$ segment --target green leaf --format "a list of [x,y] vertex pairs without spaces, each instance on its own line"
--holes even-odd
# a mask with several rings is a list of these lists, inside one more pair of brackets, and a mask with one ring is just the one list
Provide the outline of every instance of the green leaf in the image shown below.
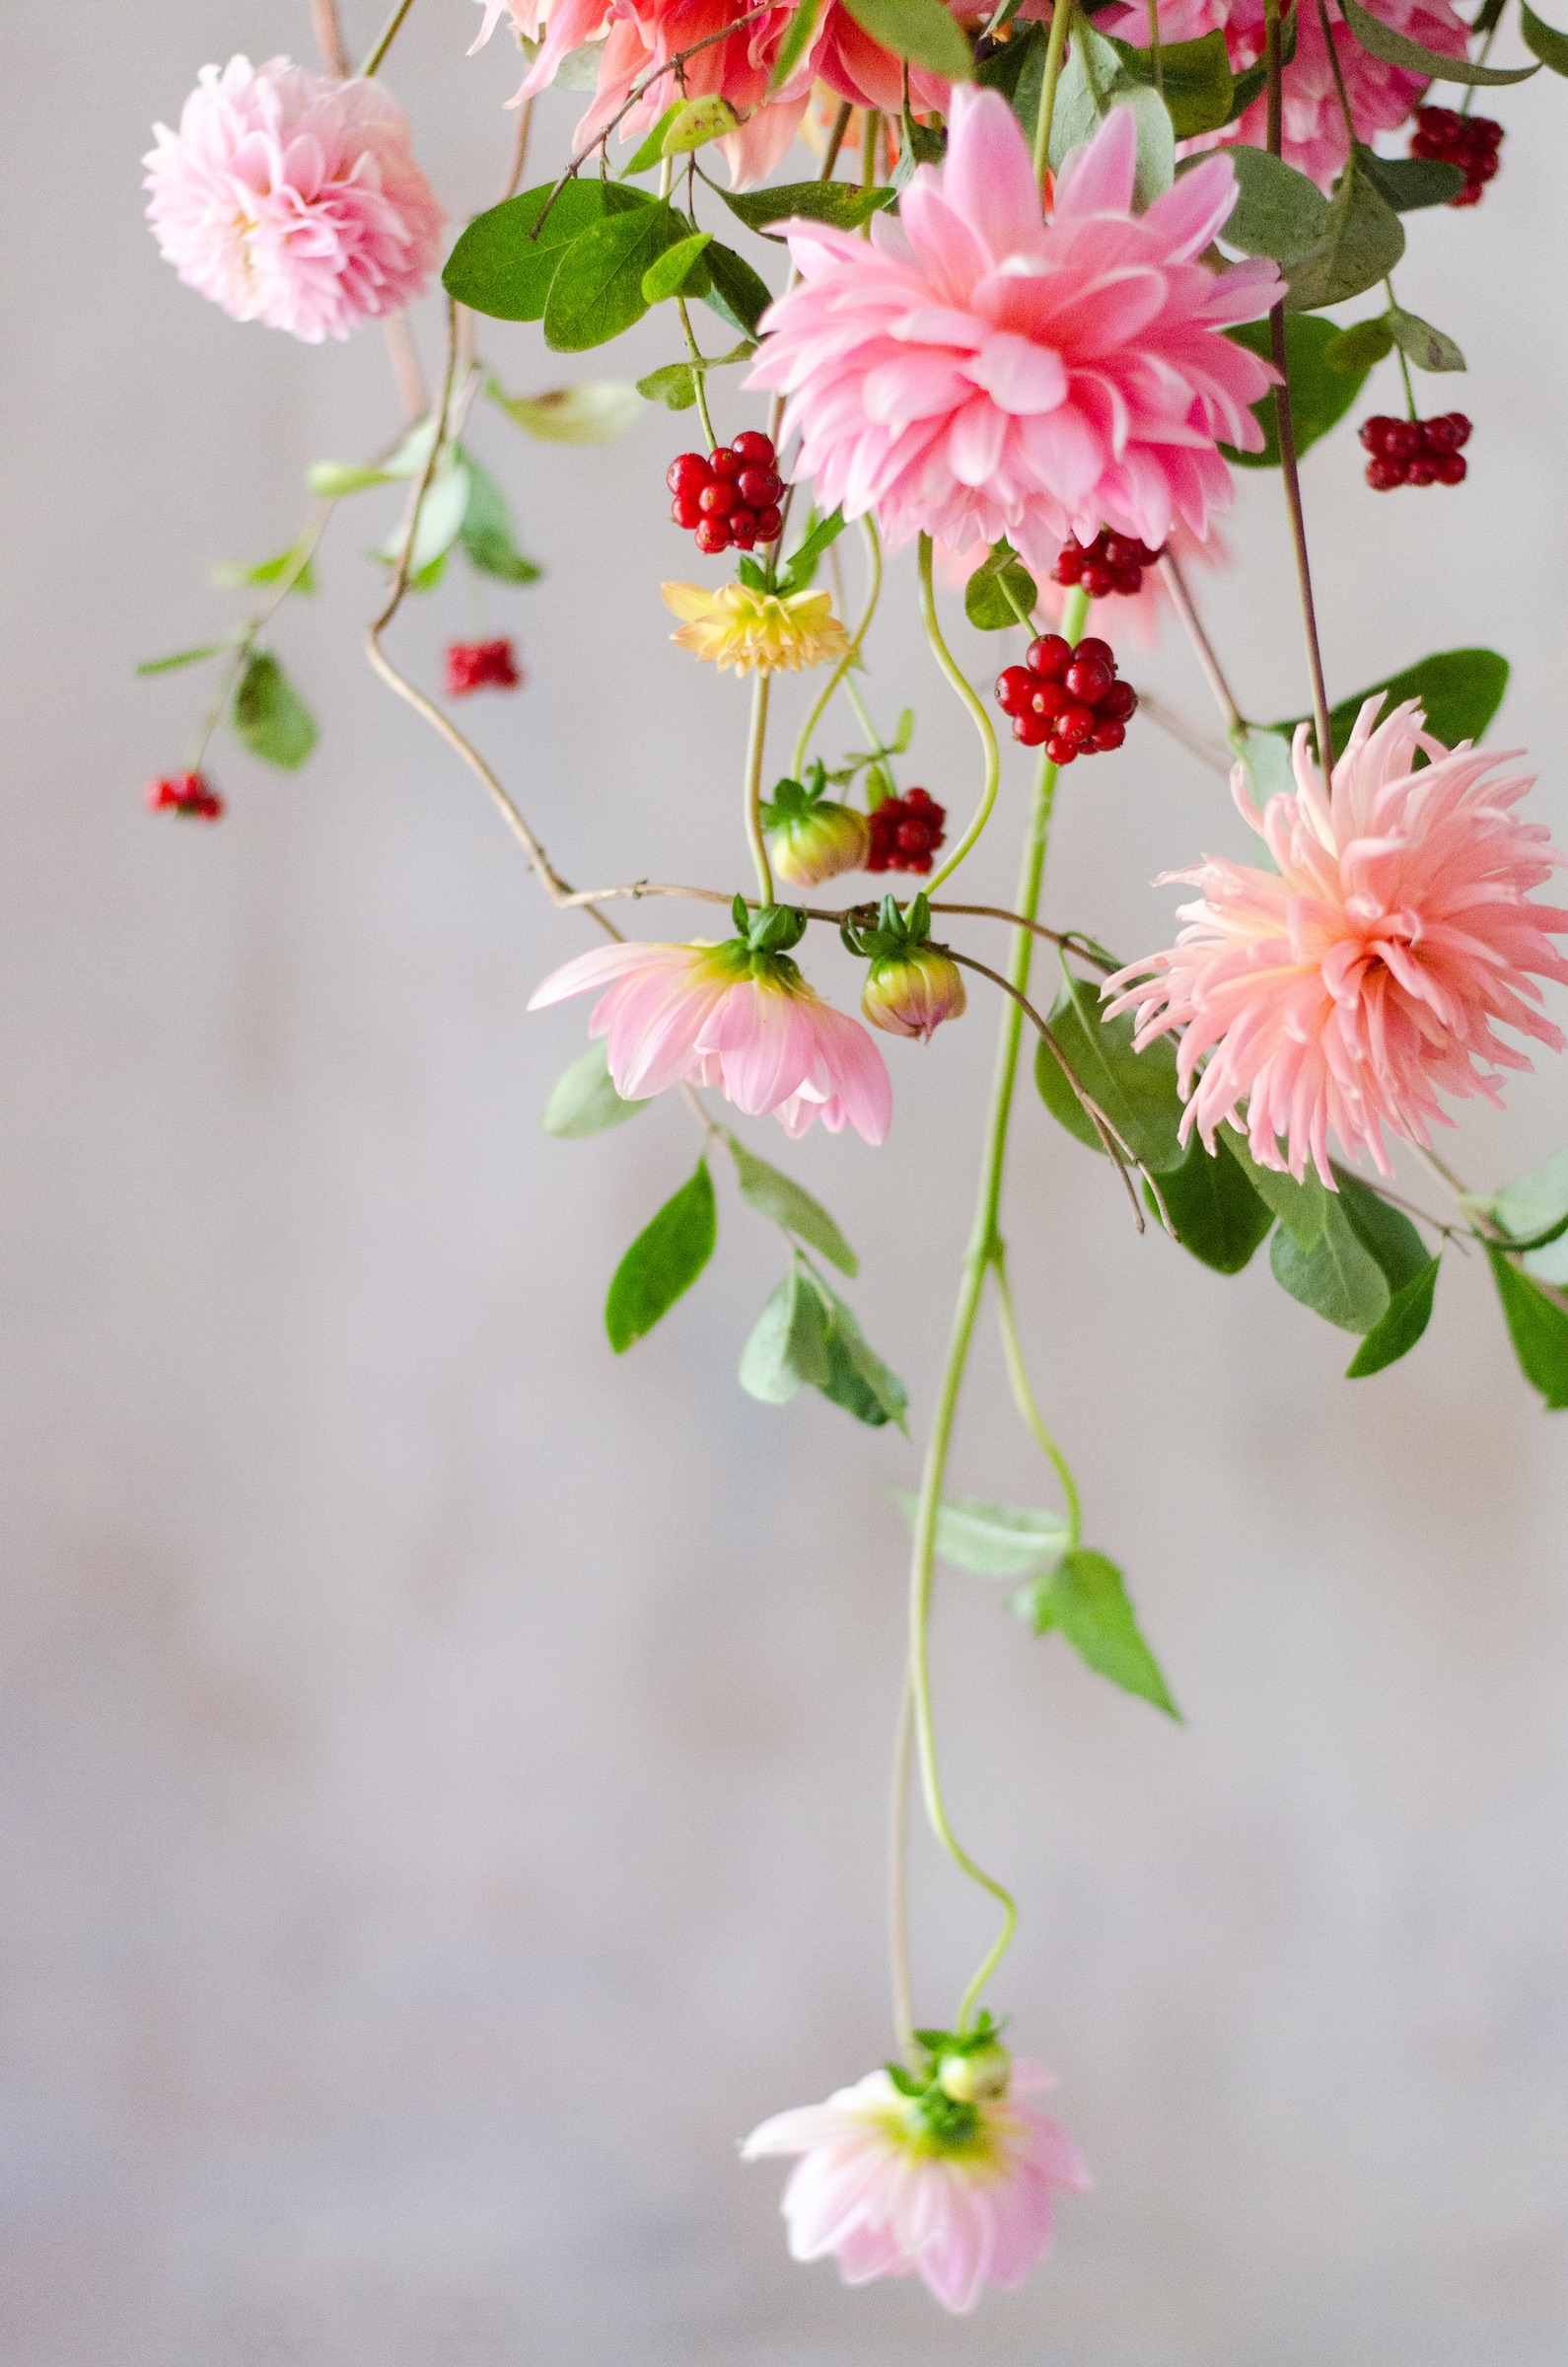
[[611,213],[582,234],[567,251],[552,279],[542,321],[546,343],[556,350],[582,351],[606,343],[635,324],[649,309],[643,290],[644,274],[659,255],[684,236],[684,221],[666,203],[649,203],[630,213]]
[[606,1042],[596,1039],[562,1075],[549,1095],[540,1122],[545,1132],[559,1139],[585,1139],[626,1121],[648,1106],[646,1101],[623,1099],[616,1091],[608,1074]]
[[787,82],[806,53],[815,36],[823,0],[801,0],[791,18],[768,77],[768,92],[771,97]]
[[[1478,742],[1500,706],[1509,679],[1509,662],[1491,650],[1472,648],[1437,653],[1334,705],[1329,718],[1335,757],[1342,752],[1363,702],[1378,691],[1386,693],[1385,712],[1404,700],[1418,697],[1424,706],[1429,734],[1450,748],[1466,739]],[[1294,735],[1296,721],[1287,721],[1267,727],[1289,739]]]
[[1323,241],[1310,252],[1287,263],[1286,312],[1308,312],[1341,303],[1385,279],[1404,253],[1405,237],[1399,217],[1388,204],[1368,176],[1357,170],[1353,157],[1337,182],[1330,201],[1329,220]]
[[1430,1257],[1423,1241],[1410,1219],[1349,1170],[1331,1162],[1340,1203],[1360,1241],[1381,1268],[1391,1292],[1398,1292],[1424,1272]]
[[967,40],[942,0],[844,0],[849,15],[882,47],[912,64],[956,82],[971,81],[974,70]]
[[763,232],[773,223],[798,218],[820,221],[847,231],[861,227],[875,212],[892,201],[894,193],[888,185],[867,189],[845,181],[831,179],[800,182],[737,192],[721,189],[719,193],[732,212],[753,231]]
[[637,393],[648,400],[662,402],[673,411],[681,411],[694,407],[696,400],[697,377],[689,364],[674,364],[662,367],[636,383]]
[[1568,1408],[1568,1315],[1537,1282],[1522,1271],[1501,1252],[1488,1244],[1488,1255],[1515,1351],[1525,1376],[1542,1395],[1548,1409]]
[[[1263,1202],[1219,1136],[1212,1156],[1194,1131],[1181,1164],[1161,1176],[1161,1192],[1181,1247],[1207,1266],[1225,1275],[1244,1270],[1275,1220],[1272,1210]],[[1157,1204],[1146,1184],[1145,1194],[1152,1212],[1157,1212]]]
[[707,251],[706,258],[713,285],[704,300],[717,315],[748,339],[755,340],[761,317],[773,300],[771,290],[747,261],[727,246],[715,241]]
[[727,136],[738,128],[739,119],[728,101],[715,92],[686,101],[677,109],[663,136],[661,153],[664,158],[692,153],[712,141]]
[[[1177,1091],[1176,1052],[1169,1039],[1161,1037],[1140,1053],[1131,1048],[1137,1023],[1130,1012],[1105,1020],[1096,989],[1076,977],[1064,983],[1048,1017],[1049,1033],[1079,1084],[1125,1141],[1136,1161],[1160,1174],[1182,1165],[1186,1150],[1179,1138],[1181,1107]],[[1100,1137],[1047,1044],[1038,1044],[1034,1071],[1040,1096],[1058,1122],[1088,1146],[1103,1151]]]
[[1239,187],[1238,201],[1220,234],[1224,244],[1247,254],[1262,254],[1285,264],[1312,252],[1329,235],[1330,203],[1308,177],[1261,149],[1239,143],[1229,149]]
[[138,677],[149,677],[175,671],[209,659],[223,652],[233,644],[227,640],[185,650],[154,660],[139,663],[134,670]]
[[1157,93],[1128,70],[1111,43],[1081,20],[1075,27],[1070,56],[1059,80],[1051,125],[1049,161],[1053,172],[1058,171],[1071,151],[1091,140],[1113,106],[1131,107],[1137,129],[1137,157],[1133,194],[1134,210],[1144,210],[1173,183],[1175,168],[1174,136],[1171,117]]
[[829,1315],[826,1342],[829,1369],[826,1381],[818,1384],[823,1396],[869,1426],[882,1426],[891,1421],[903,1428],[908,1397],[903,1386],[868,1345],[849,1308],[814,1273],[807,1269],[814,1286],[820,1292]]
[[604,1318],[611,1346],[618,1355],[647,1333],[698,1277],[712,1255],[717,1236],[716,1198],[704,1156],[691,1177],[670,1199],[628,1249],[609,1285]]
[[[472,491],[472,475],[467,464],[454,452],[448,456],[424,494],[407,567],[411,585],[416,589],[427,588],[423,579],[442,561],[463,531],[468,513]],[[395,534],[373,554],[391,568],[400,563],[405,528]]]
[[[552,284],[563,257],[573,243],[607,216],[644,209],[651,202],[644,193],[596,179],[566,180],[544,214],[556,184],[547,183],[501,203],[476,217],[461,235],[442,274],[446,292],[477,312],[502,320],[538,321],[544,317]],[[536,238],[532,235],[542,214],[544,218]]]
[[965,614],[970,624],[981,631],[1000,630],[1028,620],[1038,597],[1036,584],[1005,538],[996,543],[967,580],[964,597]]
[[734,1159],[741,1195],[751,1207],[818,1252],[852,1279],[858,1272],[858,1260],[833,1219],[817,1199],[791,1178],[753,1155],[735,1135],[726,1131],[725,1139]]
[[[940,1559],[976,1575],[1015,1582],[1040,1575],[1054,1564],[1067,1545],[1070,1531],[1065,1520],[1056,1513],[998,1505],[975,1497],[958,1496],[943,1500],[937,1514],[935,1549]],[[910,1490],[894,1489],[890,1491],[913,1529],[918,1514],[918,1499]]]
[[316,746],[318,735],[315,720],[288,681],[276,659],[268,652],[258,652],[249,659],[234,693],[231,721],[236,737],[252,755],[281,768],[294,770],[304,763]]
[[814,512],[803,539],[789,559],[785,576],[780,586],[781,594],[786,597],[809,587],[814,579],[819,561],[828,547],[844,530],[845,522],[841,509],[836,509],[827,517],[820,520]]
[[1538,60],[1559,76],[1568,76],[1568,37],[1538,18],[1528,5],[1528,0],[1522,0],[1521,31],[1526,43]]
[[1389,309],[1385,319],[1393,337],[1414,367],[1430,373],[1463,371],[1466,366],[1462,353],[1454,340],[1419,318],[1395,306]]
[[538,440],[574,444],[597,444],[614,440],[635,425],[641,411],[638,387],[619,381],[593,381],[528,397],[508,396],[492,376],[484,392],[519,426]]
[[824,1388],[832,1373],[827,1343],[829,1324],[828,1312],[819,1290],[797,1262],[771,1295],[744,1349],[739,1370],[740,1382],[748,1395],[766,1403],[786,1402],[803,1385]]
[[1358,170],[1365,173],[1393,211],[1401,213],[1450,203],[1466,182],[1462,170],[1455,165],[1422,158],[1385,158],[1359,142],[1356,150]]
[[275,556],[253,564],[239,562],[220,562],[210,569],[210,581],[221,588],[267,587],[280,582],[298,568],[289,587],[290,596],[313,596],[319,591],[319,583],[308,557],[301,565],[301,547],[297,543]]
[[1219,128],[1230,121],[1234,100],[1234,83],[1224,33],[1216,30],[1198,38],[1162,44],[1156,73],[1155,53],[1111,36],[1109,43],[1125,66],[1140,81],[1161,90],[1176,137],[1184,139]]
[[1065,1553],[1053,1572],[1029,1589],[1017,1606],[1032,1615],[1036,1634],[1059,1631],[1091,1670],[1180,1722],[1180,1716],[1155,1659],[1141,1633],[1119,1570],[1106,1556],[1086,1547]]
[[408,479],[419,475],[429,457],[438,424],[433,417],[417,421],[406,433],[393,453],[382,462],[365,465],[348,465],[325,462],[314,463],[306,472],[309,488],[321,499],[335,500],[393,481]]
[[479,571],[506,582],[523,585],[539,579],[542,570],[523,554],[516,543],[508,507],[497,483],[466,452],[462,456],[468,474],[468,496],[458,538],[470,563]]
[[637,148],[630,162],[623,168],[619,178],[623,180],[647,171],[662,162],[665,154],[664,143],[665,135],[681,111],[684,102],[677,97],[665,110]]
[[[1370,363],[1358,370],[1345,368],[1335,351],[1353,331],[1343,331],[1315,315],[1287,315],[1285,323],[1287,368],[1297,450],[1300,455],[1330,430],[1355,402]],[[1278,467],[1281,464],[1274,396],[1271,390],[1250,407],[1265,437],[1262,451],[1249,453],[1226,446],[1220,447],[1234,466]],[[1267,321],[1239,325],[1225,332],[1231,340],[1267,360],[1272,360],[1271,328]]]
[[1522,82],[1539,70],[1538,65],[1521,69],[1497,69],[1470,62],[1464,55],[1449,56],[1429,48],[1383,23],[1360,4],[1360,0],[1340,0],[1341,14],[1360,44],[1373,55],[1403,70],[1435,80],[1481,86],[1498,86]]
[[712,233],[699,232],[667,249],[643,274],[642,295],[650,306],[681,294],[701,298],[712,284],[703,259],[704,250],[711,244]]
[[[1357,323],[1342,330],[1332,331],[1321,347],[1322,357],[1329,370],[1342,374],[1352,382],[1352,399],[1369,372],[1392,350],[1395,340],[1385,317],[1379,316]],[[1317,322],[1317,316],[1292,316],[1287,321],[1287,335],[1291,327],[1311,328]]]
[[1391,1294],[1379,1265],[1359,1240],[1345,1213],[1331,1203],[1320,1236],[1307,1247],[1284,1225],[1273,1234],[1269,1259],[1275,1279],[1287,1293],[1338,1327],[1365,1334],[1381,1321],[1390,1307]]
[[1568,1285],[1568,1151],[1564,1151],[1506,1186],[1485,1205],[1486,1211],[1517,1242],[1533,1242],[1536,1246],[1525,1256],[1526,1269],[1537,1279],[1557,1285]]
[[1386,1315],[1370,1329],[1346,1370],[1346,1378],[1368,1377],[1403,1357],[1420,1340],[1430,1321],[1441,1256],[1432,1256],[1417,1274],[1393,1292]]

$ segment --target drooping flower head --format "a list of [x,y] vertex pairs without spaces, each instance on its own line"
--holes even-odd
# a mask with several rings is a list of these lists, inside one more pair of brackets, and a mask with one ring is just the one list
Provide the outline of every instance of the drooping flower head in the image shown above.
[[703,660],[739,674],[796,671],[844,656],[850,648],[846,629],[831,611],[831,593],[810,589],[782,597],[734,582],[713,591],[685,582],[666,582],[660,588],[667,608],[683,621],[672,639]]
[[1083,2191],[1093,2183],[1078,2150],[1058,2126],[1024,2099],[1050,2085],[1049,2075],[1032,2063],[1011,2060],[987,2031],[956,2043],[940,2032],[921,2032],[927,2058],[918,2077],[897,2066],[877,2070],[817,2106],[784,2112],[755,2128],[741,2150],[748,2161],[769,2153],[799,2155],[782,2199],[791,2255],[804,2261],[835,2254],[846,2284],[917,2272],[944,2307],[957,2314],[972,2309],[987,2281],[1005,2290],[1019,2287],[1051,2242],[1054,2189]]
[[1568,912],[1529,900],[1564,858],[1551,848],[1546,829],[1515,816],[1532,777],[1496,770],[1522,752],[1493,754],[1462,744],[1451,753],[1427,733],[1419,704],[1407,700],[1377,725],[1381,694],[1365,702],[1325,796],[1301,726],[1292,751],[1297,793],[1277,795],[1258,813],[1240,765],[1232,777],[1237,806],[1265,841],[1274,871],[1213,857],[1171,878],[1198,887],[1201,899],[1179,909],[1186,926],[1173,949],[1131,966],[1106,982],[1113,1010],[1136,1009],[1139,1046],[1182,1028],[1177,1073],[1188,1104],[1182,1126],[1212,1146],[1220,1122],[1244,1123],[1254,1159],[1302,1178],[1309,1155],[1330,1188],[1329,1132],[1349,1158],[1365,1147],[1382,1173],[1390,1173],[1383,1129],[1424,1145],[1431,1120],[1449,1122],[1437,1096],[1501,1098],[1496,1068],[1530,1070],[1530,1058],[1494,1032],[1499,1023],[1561,1050],[1563,1034],[1542,1016],[1536,976],[1568,983],[1568,964],[1548,940],[1568,931]]
[[916,894],[905,911],[891,893],[885,897],[876,922],[869,926],[846,923],[842,931],[847,948],[869,962],[862,1010],[872,1025],[894,1035],[927,1042],[942,1022],[963,1016],[967,1004],[962,973],[946,947],[930,942],[931,910],[925,894]]
[[815,886],[866,864],[871,848],[871,830],[865,814],[827,796],[825,766],[818,760],[805,783],[787,777],[776,782],[771,798],[759,809],[773,868],[778,877],[797,887]]
[[1006,537],[1038,570],[1047,571],[1071,532],[1090,542],[1104,525],[1159,548],[1179,517],[1200,537],[1233,492],[1217,440],[1258,450],[1262,435],[1248,407],[1271,384],[1271,370],[1220,332],[1266,310],[1278,284],[1275,264],[1251,260],[1218,272],[1199,259],[1236,203],[1235,174],[1227,157],[1198,164],[1139,217],[1131,211],[1137,137],[1131,109],[1114,108],[1093,141],[1070,156],[1058,179],[1053,217],[1044,221],[1023,130],[999,94],[958,88],[945,164],[919,167],[900,198],[897,222],[876,216],[870,242],[811,221],[786,226],[801,284],[770,308],[751,385],[788,391],[784,431],[801,430],[800,473],[815,478],[819,507],[854,517],[873,510],[892,542],[924,531],[956,548]]
[[157,145],[147,157],[148,215],[163,253],[181,278],[239,321],[257,320],[311,342],[347,335],[362,320],[399,312],[421,293],[439,258],[443,212],[412,155],[407,116],[379,81],[321,79],[280,57],[257,68],[238,55],[224,68],[204,67],[182,110],[178,132],[155,125]]
[[590,1035],[606,1038],[610,1079],[624,1100],[646,1099],[683,1082],[719,1089],[747,1115],[773,1113],[794,1137],[819,1120],[834,1134],[850,1123],[870,1144],[882,1143],[891,1119],[891,1088],[883,1058],[866,1030],[815,994],[784,947],[799,940],[804,918],[775,906],[724,943],[619,944],[596,950],[555,970],[531,997],[531,1011],[592,989],[604,989],[590,1019]]

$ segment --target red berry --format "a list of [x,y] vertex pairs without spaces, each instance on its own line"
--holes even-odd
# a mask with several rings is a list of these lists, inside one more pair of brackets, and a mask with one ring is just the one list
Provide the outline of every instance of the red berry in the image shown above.
[[1079,577],[1080,586],[1093,599],[1104,598],[1113,590],[1115,582],[1115,571],[1097,560],[1092,560],[1084,564]]
[[1359,431],[1360,440],[1367,451],[1374,456],[1382,456],[1386,431],[1396,423],[1386,415],[1373,415],[1363,422]]
[[1075,539],[1062,547],[1053,572],[1056,581],[1065,585],[1079,584],[1093,598],[1104,598],[1112,593],[1132,594],[1141,589],[1142,571],[1161,555],[1133,537],[1103,529],[1087,547]]
[[719,555],[729,547],[729,519],[722,517],[704,517],[696,529],[695,538],[698,548],[707,555]]
[[517,666],[512,643],[505,636],[481,643],[450,645],[446,654],[446,687],[449,696],[463,696],[485,687],[508,689],[520,687],[523,678]]
[[1047,719],[1030,713],[1016,716],[1013,722],[1013,736],[1022,746],[1033,747],[1043,745],[1050,735],[1051,725]]
[[740,506],[730,513],[727,522],[732,545],[742,549],[751,549],[756,541],[756,513]]
[[1085,752],[1108,753],[1121,746],[1125,739],[1125,726],[1120,721],[1098,721],[1097,727],[1088,744]]
[[1411,142],[1410,155],[1456,165],[1465,174],[1464,186],[1449,201],[1452,206],[1468,206],[1478,202],[1482,187],[1496,175],[1499,165],[1498,149],[1504,135],[1502,126],[1489,118],[1464,116],[1449,108],[1425,107],[1416,109],[1416,129]]
[[1113,674],[1115,669],[1115,658],[1110,644],[1099,636],[1085,636],[1077,643],[1075,655],[1079,659],[1097,658],[1110,668]]
[[1112,588],[1115,593],[1124,596],[1136,596],[1142,589],[1142,569],[1133,568],[1116,573]]
[[221,818],[225,810],[224,799],[213,790],[199,771],[189,771],[177,776],[167,776],[150,783],[144,793],[144,801],[149,811],[174,811],[184,817],[211,822]]
[[1436,464],[1433,459],[1423,454],[1415,457],[1404,465],[1404,482],[1409,485],[1423,487],[1436,482]]
[[672,493],[678,495],[688,493],[695,494],[709,481],[712,471],[706,457],[697,453],[686,453],[677,457],[671,464],[667,472],[667,483]]
[[700,510],[704,517],[722,518],[741,506],[736,486],[725,479],[717,478],[705,486],[698,497]]
[[776,503],[782,489],[780,480],[772,470],[749,467],[744,469],[738,481],[738,489],[744,502],[754,510],[760,510]]
[[761,431],[744,430],[732,439],[730,449],[746,466],[770,469],[775,461],[775,448],[771,439]]
[[738,453],[731,447],[716,447],[710,458],[710,466],[713,475],[719,479],[732,481],[739,478],[748,464],[746,458]]
[[1457,452],[1450,452],[1439,457],[1433,464],[1437,481],[1446,485],[1455,485],[1462,481],[1467,473],[1467,463],[1462,455]]
[[1385,432],[1382,449],[1385,457],[1390,460],[1406,462],[1414,458],[1421,449],[1421,436],[1419,424],[1413,421],[1391,420]]
[[1115,678],[1112,666],[1094,656],[1085,657],[1080,652],[1064,677],[1065,686],[1075,699],[1091,707],[1096,707],[1110,689]]
[[996,680],[995,696],[1004,713],[1016,717],[1028,712],[1036,681],[1026,667],[1014,665],[1004,669]]
[[1086,560],[1086,555],[1075,543],[1070,543],[1061,550],[1053,570],[1054,581],[1070,589],[1079,583]]
[[1059,767],[1072,763],[1080,752],[1073,742],[1063,737],[1053,736],[1045,743],[1047,757]]
[[768,506],[757,512],[757,539],[766,545],[776,539],[782,529],[782,513],[777,506]]
[[1071,695],[1062,684],[1034,678],[1034,684],[1031,699],[1031,710],[1038,716],[1048,719],[1058,718],[1072,702]]
[[1095,727],[1095,717],[1092,709],[1082,704],[1069,703],[1056,719],[1056,735],[1074,744],[1088,740]]
[[895,870],[928,875],[935,849],[943,842],[946,811],[922,789],[915,788],[898,797],[885,798],[870,814],[871,848],[865,868],[875,872]]
[[1379,457],[1369,462],[1365,470],[1366,481],[1375,490],[1388,490],[1395,488],[1404,482],[1404,464]]
[[1097,721],[1102,725],[1107,722],[1126,723],[1137,710],[1137,694],[1129,683],[1117,679],[1097,705]]
[[1045,679],[1061,680],[1073,658],[1072,646],[1061,634],[1051,633],[1034,638],[1026,652],[1025,663],[1031,672]]
[[674,522],[684,530],[694,529],[699,523],[703,515],[698,494],[693,492],[683,492],[677,495],[672,504],[671,515]]

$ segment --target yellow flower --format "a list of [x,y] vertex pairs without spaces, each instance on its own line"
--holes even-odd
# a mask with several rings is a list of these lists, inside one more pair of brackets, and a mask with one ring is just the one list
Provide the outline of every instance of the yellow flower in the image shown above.
[[690,583],[669,582],[660,587],[666,605],[682,622],[673,641],[722,669],[732,666],[739,675],[800,669],[844,657],[850,646],[844,626],[831,612],[831,595],[825,591],[803,591],[783,598],[732,582],[713,593]]

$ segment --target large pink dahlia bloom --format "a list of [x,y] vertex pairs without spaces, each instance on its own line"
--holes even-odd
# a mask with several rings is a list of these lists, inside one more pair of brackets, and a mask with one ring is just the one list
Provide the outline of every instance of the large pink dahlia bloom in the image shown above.
[[881,1144],[891,1120],[891,1087],[883,1057],[866,1030],[815,994],[787,955],[751,955],[740,940],[719,945],[623,943],[592,951],[551,973],[530,999],[535,1010],[591,989],[605,989],[590,1018],[590,1034],[606,1038],[610,1079],[624,1100],[647,1099],[684,1081],[720,1090],[747,1115],[775,1114],[793,1137],[819,1120],[834,1134],[850,1122],[868,1143]]
[[1221,1121],[1245,1125],[1254,1159],[1302,1178],[1309,1154],[1326,1184],[1330,1129],[1347,1157],[1366,1147],[1381,1172],[1390,1173],[1382,1130],[1425,1144],[1431,1119],[1449,1122],[1437,1095],[1501,1097],[1493,1067],[1530,1070],[1532,1061],[1493,1031],[1497,1022],[1561,1050],[1564,1035],[1541,1015],[1536,975],[1568,983],[1568,964],[1548,941],[1568,930],[1568,912],[1529,900],[1564,858],[1550,847],[1545,826],[1521,822],[1513,812],[1532,778],[1495,770],[1523,752],[1493,754],[1462,744],[1451,753],[1427,733],[1418,703],[1406,701],[1376,725],[1382,694],[1365,702],[1325,797],[1300,726],[1292,753],[1298,794],[1274,796],[1259,814],[1239,765],[1232,777],[1237,806],[1264,841],[1276,869],[1262,870],[1216,857],[1168,878],[1197,886],[1201,899],[1179,910],[1187,924],[1174,948],[1122,969],[1105,987],[1138,1014],[1137,1046],[1183,1028],[1178,1062],[1187,1133],[1195,1125],[1210,1149]]
[[918,2272],[938,2301],[955,2314],[972,2309],[985,2282],[1010,2290],[1022,2284],[1052,2239],[1052,2189],[1085,2190],[1093,2182],[1078,2150],[1057,2124],[1021,2099],[1052,2084],[1038,2065],[1014,2061],[1008,2094],[974,2104],[962,2136],[935,2135],[919,2099],[903,2095],[884,2068],[833,2094],[824,2105],[787,2111],[761,2123],[744,2143],[743,2158],[797,2154],[782,2204],[793,2258],[811,2261],[834,2253],[847,2284]]
[[1132,111],[1115,108],[1092,142],[1070,156],[1058,179],[1053,217],[1044,222],[1023,130],[999,94],[956,89],[945,164],[919,168],[901,196],[896,223],[879,214],[869,241],[803,220],[786,227],[801,283],[764,315],[765,339],[749,385],[788,391],[783,432],[802,431],[799,472],[815,478],[820,507],[854,517],[873,510],[894,543],[923,531],[957,548],[1005,537],[1044,572],[1073,529],[1088,542],[1105,524],[1159,547],[1178,517],[1199,537],[1232,498],[1231,474],[1215,442],[1261,448],[1250,406],[1272,382],[1269,367],[1219,332],[1267,309],[1279,277],[1272,261],[1248,261],[1219,272],[1199,260],[1237,199],[1229,159],[1202,162],[1138,218],[1131,211],[1136,143]]
[[163,253],[182,279],[239,320],[256,320],[317,344],[329,334],[342,339],[363,319],[398,312],[419,295],[439,260],[443,211],[411,153],[407,116],[378,81],[326,81],[279,57],[257,68],[239,55],[224,68],[206,66],[183,108],[178,132],[155,125],[157,146],[147,157],[148,215]]

